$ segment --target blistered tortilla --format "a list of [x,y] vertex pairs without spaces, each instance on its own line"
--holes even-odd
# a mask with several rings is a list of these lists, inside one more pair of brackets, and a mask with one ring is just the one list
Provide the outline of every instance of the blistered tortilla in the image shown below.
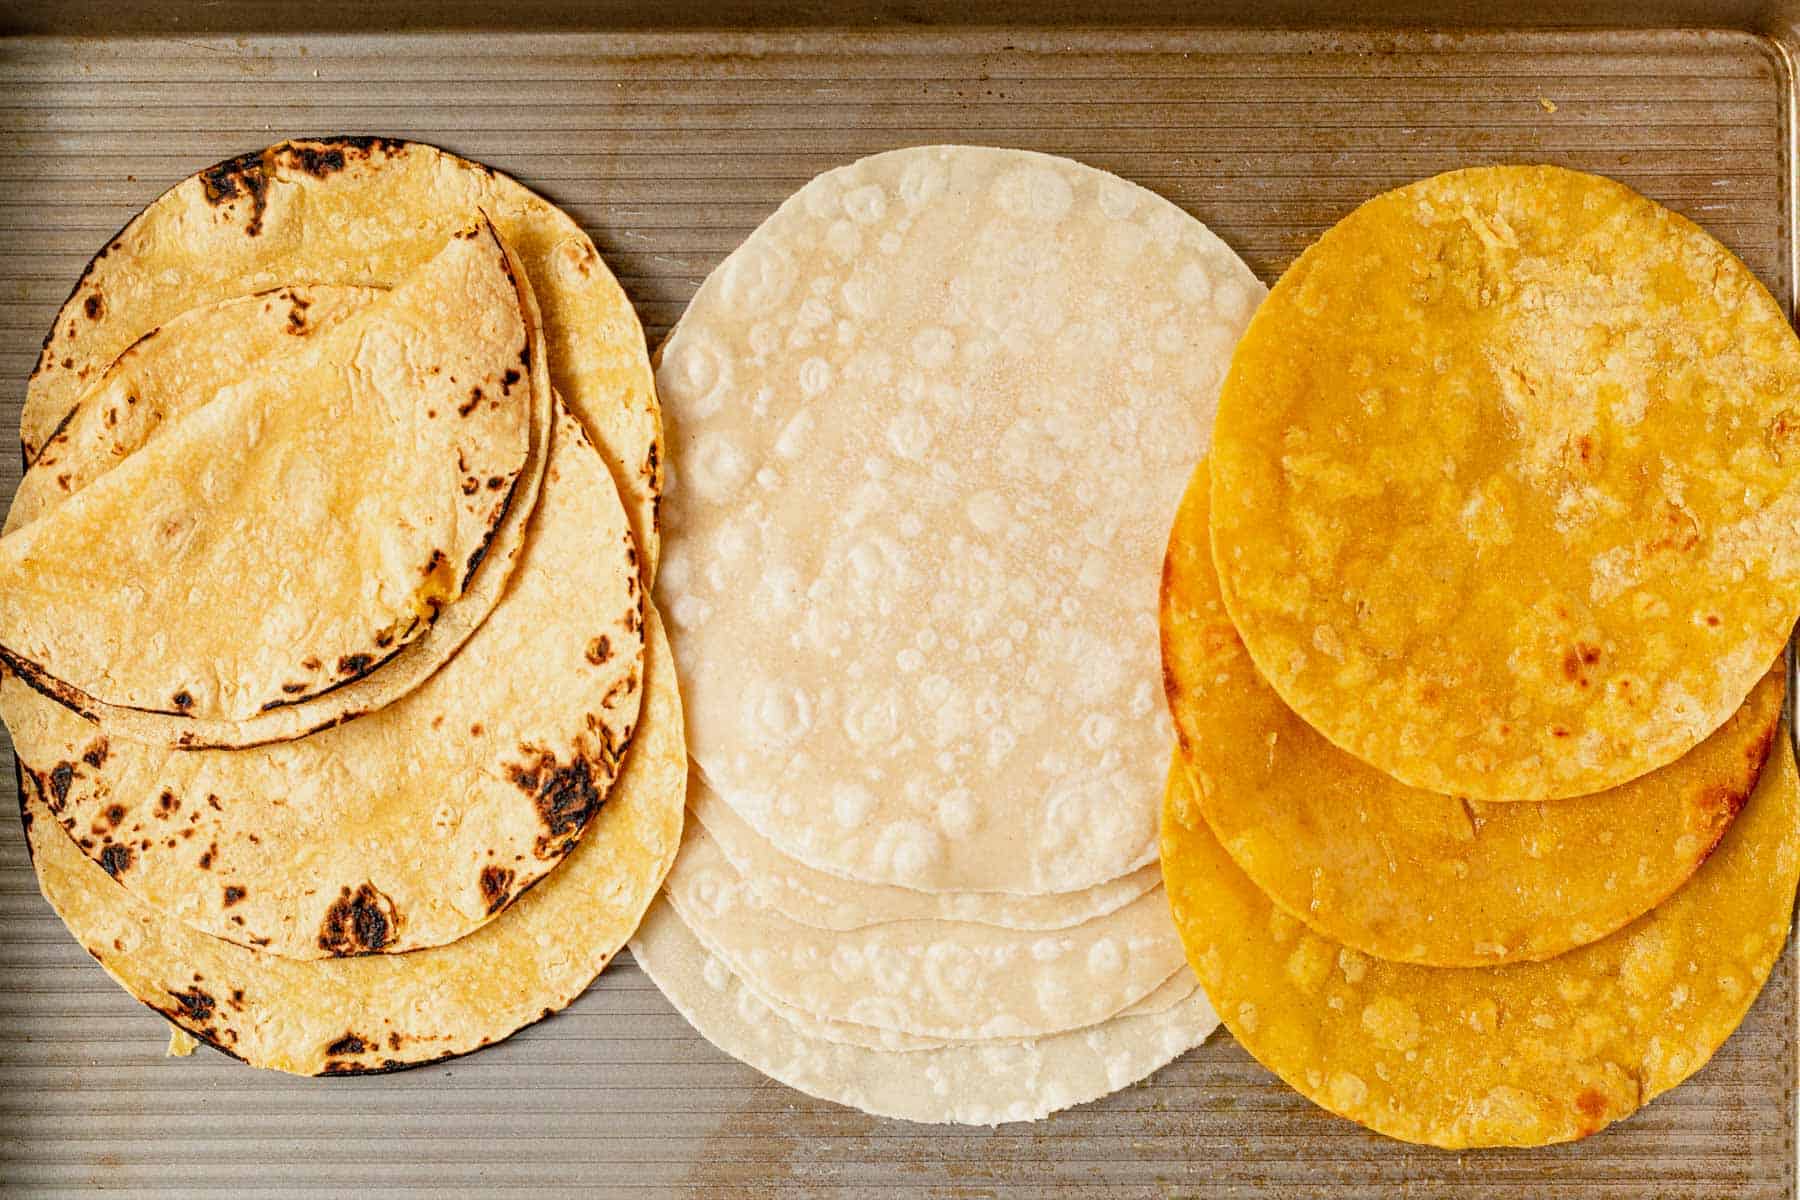
[[1116,1018],[1094,1027],[1021,1042],[982,1043],[896,1053],[825,1040],[786,1020],[746,990],[720,959],[712,957],[666,901],[652,906],[631,942],[632,956],[685,1018],[717,1048],[777,1080],[811,1095],[877,1115],[925,1123],[987,1125],[1032,1120],[1130,1086],[1204,1041],[1219,1022],[1203,992],[1196,989],[1180,1002],[1158,1012]]
[[1320,937],[1278,908],[1238,869],[1205,824],[1184,769],[1172,768],[1162,824],[1162,857],[1172,908],[1192,966],[1233,1034],[1256,1058],[1315,1103],[1391,1137],[1449,1148],[1539,1145],[1584,1137],[1633,1112],[1700,1069],[1743,1019],[1786,941],[1800,867],[1800,790],[1785,730],[1756,790],[1712,857],[1667,901],[1614,935],[1544,962],[1464,969],[1424,967],[1375,959]]
[[1158,888],[1109,914],[1064,930],[1036,931],[941,920],[894,921],[845,931],[815,929],[766,906],[697,821],[684,834],[682,851],[663,889],[686,926],[757,992],[818,1017],[927,1037],[964,1040],[1030,1038],[1095,1024],[1142,1000],[1182,965],[1182,947],[1168,924],[1166,898]]
[[410,951],[466,938],[558,866],[603,807],[638,722],[642,693],[642,592],[629,524],[603,461],[574,417],[559,407],[541,495],[509,587],[489,617],[451,660],[415,690],[374,713],[301,739],[244,750],[170,750],[112,738],[8,676],[0,685],[0,706],[23,772],[35,784],[45,813],[89,859],[152,910],[206,934],[286,957],[315,958]]
[[484,210],[521,260],[541,308],[551,381],[607,457],[651,578],[658,553],[657,505],[662,483],[660,416],[641,327],[629,301],[588,237],[572,218],[507,175],[424,144],[379,137],[339,137],[284,142],[213,165],[173,186],[128,224],[92,261],[55,320],[27,389],[20,427],[27,462],[34,458],[88,387],[136,340],[191,308],[294,284],[393,286],[438,250],[469,211]]
[[1236,352],[1213,432],[1212,544],[1227,607],[1261,673],[1294,711],[1338,746],[1415,788],[1497,802],[1566,798],[1616,786],[1675,760],[1726,721],[1779,653],[1800,611],[1800,344],[1785,313],[1744,264],[1696,225],[1610,180],[1550,166],[1506,166],[1455,171],[1372,198],[1306,250],[1268,296]]
[[822,872],[780,853],[715,794],[696,769],[690,772],[689,810],[761,908],[777,911],[790,920],[819,929],[852,930],[893,921],[933,920],[985,924],[1023,930],[1063,930],[1115,911],[1160,885],[1160,869],[1154,862],[1116,879],[1079,892],[1036,895],[953,892],[926,893],[887,885],[859,883]]
[[39,883],[75,937],[129,993],[197,1036],[253,1065],[306,1075],[383,1071],[439,1060],[489,1044],[568,1005],[598,975],[637,925],[679,847],[686,764],[681,708],[672,665],[654,609],[647,609],[644,703],[641,725],[606,803],[589,831],[554,872],[489,923],[451,944],[409,953],[301,963],[222,942],[157,913],[121,889],[64,837],[29,779],[24,797],[27,830]]
[[1711,854],[1754,786],[1775,737],[1785,691],[1782,663],[1772,668],[1723,727],[1674,763],[1596,796],[1532,804],[1487,804],[1410,789],[1333,746],[1286,707],[1257,671],[1224,611],[1207,541],[1208,477],[1204,462],[1193,476],[1171,533],[1162,597],[1164,679],[1186,763],[1197,785],[1199,810],[1236,864],[1282,909],[1329,939],[1381,958],[1440,966],[1475,966],[1548,958],[1611,933],[1670,895]]
[[714,270],[659,353],[658,382],[670,428],[669,553],[659,584],[690,706],[692,756],[718,794],[783,854],[843,878],[931,892],[1067,893],[1113,880],[1153,861],[1160,766],[1169,740],[1156,666],[1154,581],[1167,525],[1194,457],[1204,449],[1218,382],[1262,287],[1229,249],[1193,218],[1145,189],[1069,160],[1010,150],[935,145],[880,154],[814,178]]
[[[451,237],[434,257],[365,309],[239,378],[223,378],[151,441],[39,518],[0,539],[0,657],[17,677],[108,729],[165,744],[244,744],[263,739],[249,721],[367,677],[461,603],[511,505],[534,500],[533,429],[548,401],[534,385],[533,362],[542,358],[534,304],[493,228],[483,220]],[[496,586],[477,597],[491,607]]]

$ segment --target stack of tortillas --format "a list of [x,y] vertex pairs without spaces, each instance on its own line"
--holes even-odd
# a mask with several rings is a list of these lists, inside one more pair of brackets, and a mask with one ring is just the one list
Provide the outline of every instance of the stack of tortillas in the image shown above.
[[1162,603],[1163,661],[1180,743],[1162,821],[1163,870],[1189,959],[1234,1035],[1258,1058],[1318,1104],[1392,1136],[1449,1147],[1538,1144],[1582,1137],[1631,1112],[1701,1068],[1746,1013],[1785,941],[1800,861],[1795,768],[1782,712],[1782,650],[1800,608],[1800,346],[1776,302],[1735,257],[1694,225],[1609,180],[1554,168],[1507,167],[1441,175],[1370,200],[1308,249],[1271,292],[1239,346],[1220,402],[1211,459],[1194,474],[1170,538]]
[[1183,961],[1156,865],[1156,818],[1171,733],[1159,702],[1154,590],[1168,519],[1207,433],[1229,355],[1264,288],[1199,222],[1142,188],[1071,161],[1016,151],[940,146],[885,153],[821,175],[792,197],[710,276],[661,350],[657,382],[669,423],[668,553],[658,582],[689,707],[692,770],[683,853],[632,947],[639,962],[706,1037],[801,1091],[915,1121],[990,1123],[1031,1118],[1123,1088],[1204,1039],[1217,1020]]
[[21,430],[29,466],[0,543],[0,708],[17,750],[28,839],[44,892],[78,939],[126,989],[189,1032],[253,1064],[310,1074],[385,1070],[443,1058],[493,1042],[572,1001],[624,944],[679,848],[687,760],[673,665],[646,593],[657,550],[660,420],[639,324],[591,242],[566,215],[510,179],[427,146],[376,139],[285,143],[202,171],[161,196],[99,253],[58,317],[29,391]]

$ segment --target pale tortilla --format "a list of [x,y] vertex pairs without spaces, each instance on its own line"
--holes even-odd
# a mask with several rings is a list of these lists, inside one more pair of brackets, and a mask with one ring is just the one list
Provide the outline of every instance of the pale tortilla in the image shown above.
[[820,175],[792,197],[709,276],[660,352],[657,380],[669,417],[673,473],[665,512],[672,549],[659,583],[690,705],[692,755],[720,796],[783,854],[844,878],[935,892],[1069,893],[1111,881],[1153,860],[1160,765],[1171,735],[1158,701],[1153,586],[1166,526],[1194,457],[1204,449],[1218,382],[1262,288],[1241,261],[1190,215],[1138,186],[1065,159],[1009,150],[936,145],[884,153]]
[[1201,818],[1185,770],[1172,768],[1163,820],[1162,857],[1173,910],[1192,965],[1227,1025],[1249,1052],[1315,1103],[1391,1137],[1449,1148],[1540,1145],[1584,1137],[1631,1113],[1699,1070],[1743,1019],[1786,941],[1800,868],[1800,788],[1785,730],[1757,788],[1713,855],[1671,899],[1611,936],[1544,962],[1466,969],[1421,967],[1375,959],[1319,937],[1275,907],[1233,863]]
[[1261,306],[1234,359],[1214,426],[1212,543],[1226,606],[1259,669],[1292,710],[1340,748],[1413,787],[1497,803],[1590,795],[1674,761],[1726,721],[1780,652],[1800,613],[1800,346],[1785,312],[1744,264],[1698,226],[1612,181],[1551,166],[1500,166],[1451,172],[1370,199],[1300,256]]
[[780,912],[785,918],[817,929],[852,930],[892,921],[936,920],[983,924],[1023,930],[1061,930],[1106,915],[1135,900],[1160,884],[1160,869],[1154,862],[1118,878],[1080,892],[1022,896],[1001,893],[919,892],[887,885],[857,883],[819,871],[780,853],[715,794],[695,768],[690,770],[689,809],[762,908]]
[[[252,720],[367,676],[459,605],[510,506],[535,499],[534,430],[549,402],[531,368],[543,352],[528,284],[485,219],[457,233],[391,292],[292,353],[263,359],[246,378],[221,380],[145,446],[34,522],[0,539],[0,657],[19,677],[110,731],[167,745],[244,745],[265,739]],[[472,600],[492,606],[495,586]]]
[[216,937],[297,959],[408,951],[463,939],[557,866],[602,807],[638,721],[642,692],[642,595],[628,522],[603,461],[578,421],[559,406],[542,492],[511,585],[488,619],[447,664],[411,693],[366,717],[300,739],[247,750],[170,751],[108,737],[10,677],[0,683],[0,706],[23,771],[35,781],[47,811],[84,853],[155,911]]
[[1167,901],[1159,887],[1110,914],[1065,930],[1027,931],[940,920],[896,921],[846,931],[816,930],[760,905],[756,894],[698,822],[688,823],[681,853],[663,891],[688,928],[757,992],[818,1017],[927,1037],[962,1040],[1032,1038],[1099,1023],[1146,997],[1182,965],[1181,945],[1168,925]]
[[987,1125],[1032,1120],[1130,1086],[1204,1041],[1218,1023],[1204,992],[1196,988],[1184,1000],[1161,1012],[1118,1018],[1088,1029],[1022,1042],[976,1044],[894,1053],[822,1040],[787,1022],[742,987],[724,964],[710,955],[666,901],[653,906],[630,943],[634,958],[687,1020],[714,1045],[765,1074],[802,1092],[877,1115],[925,1123]]
[[253,1065],[308,1075],[382,1071],[439,1060],[493,1043],[569,1004],[601,972],[638,923],[672,861],[679,843],[686,767],[682,714],[672,663],[655,612],[647,608],[644,715],[622,771],[593,827],[553,873],[487,925],[453,943],[415,953],[313,962],[287,960],[220,942],[156,913],[119,888],[64,837],[29,784],[24,799],[29,844],[43,892],[77,939],[127,991],[187,1030]]
[[137,339],[189,309],[277,287],[298,284],[393,286],[438,250],[468,211],[484,210],[520,258],[540,304],[552,383],[602,450],[626,506],[650,580],[658,557],[657,505],[662,483],[660,415],[640,324],[628,300],[587,236],[569,216],[507,175],[421,143],[372,136],[289,141],[219,163],[178,183],[131,221],[92,261],[56,319],[28,388],[20,425],[25,454],[30,462],[87,388]]
[[[254,373],[381,298],[383,288],[293,286],[191,310],[138,341],[105,371],[25,473],[6,518],[6,531],[22,528],[134,454],[233,379]],[[338,685],[323,694],[268,709],[244,721],[181,721],[172,732],[185,747],[241,747],[294,738],[382,707],[416,687],[454,653],[491,611],[512,572],[538,494],[548,452],[553,401],[544,355],[539,354],[532,365],[533,406],[531,448],[508,505],[460,598],[424,631],[367,674]],[[131,740],[166,742],[169,723],[126,710],[101,709],[101,727]]]
[[1165,685],[1187,765],[1193,774],[1208,825],[1239,866],[1278,906],[1329,939],[1382,958],[1440,966],[1479,966],[1548,958],[1611,933],[1669,896],[1711,854],[1754,786],[1775,738],[1785,689],[1783,664],[1776,665],[1720,730],[1672,764],[1599,795],[1537,804],[1486,804],[1410,789],[1333,746],[1289,710],[1258,673],[1223,609],[1207,540],[1208,476],[1203,462],[1192,479],[1172,531],[1164,576],[1162,616]]

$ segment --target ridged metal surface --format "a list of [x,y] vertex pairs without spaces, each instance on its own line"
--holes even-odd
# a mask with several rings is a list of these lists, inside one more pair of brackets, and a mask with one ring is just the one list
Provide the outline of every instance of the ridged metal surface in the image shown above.
[[[817,172],[867,152],[933,140],[1006,144],[1071,155],[1146,184],[1197,214],[1271,280],[1311,238],[1375,190],[1475,162],[1543,160],[1609,173],[1700,221],[1745,258],[1785,302],[1790,300],[1787,77],[1773,44],[1731,32],[1493,35],[905,31],[862,35],[435,35],[0,43],[0,381],[10,430],[42,335],[90,253],[157,192],[200,166],[288,135],[368,132],[427,139],[509,171],[569,209],[593,234],[657,340],[711,267],[787,194]],[[24,1196],[113,1187],[154,1195],[366,1194],[369,1187],[447,1195],[588,1188],[674,1195],[799,1194],[873,1196],[893,1185],[941,1196],[1132,1195],[1383,1197],[1792,1197],[1794,1190],[1795,989],[1791,950],[1745,1025],[1697,1079],[1588,1143],[1536,1152],[1444,1154],[1392,1144],[1314,1110],[1222,1036],[1141,1086],[1039,1124],[996,1132],[932,1129],[876,1120],[795,1094],[708,1047],[625,958],[565,1014],[466,1060],[386,1078],[308,1082],[250,1070],[203,1049],[190,1060],[165,1060],[163,1022],[122,995],[66,936],[36,891],[15,818],[0,815],[0,1191]],[[6,455],[0,483],[10,495],[18,466]]]

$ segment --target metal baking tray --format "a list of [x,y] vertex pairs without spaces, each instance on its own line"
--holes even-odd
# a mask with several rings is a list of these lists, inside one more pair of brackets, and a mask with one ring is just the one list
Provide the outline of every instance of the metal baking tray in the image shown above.
[[[1540,159],[1611,174],[1697,220],[1740,254],[1788,306],[1794,296],[1794,23],[1781,9],[1692,3],[1485,5],[1245,3],[1209,10],[1204,29],[1166,0],[1124,8],[859,2],[842,9],[809,0],[572,4],[261,4],[232,0],[140,6],[19,0],[1,18],[0,61],[0,425],[11,431],[40,340],[90,254],[157,192],[201,166],[292,134],[379,133],[427,140],[507,170],[567,208],[592,233],[657,342],[707,272],[788,194],[819,170],[901,144],[967,140],[1072,155],[1153,188],[1203,219],[1269,281],[1323,229],[1372,192],[1461,164]],[[1766,1198],[1795,1196],[1796,986],[1791,946],[1745,1024],[1696,1079],[1588,1142],[1536,1151],[1444,1153],[1389,1142],[1311,1107],[1221,1035],[1143,1084],[1041,1123],[992,1131],[901,1125],[804,1097],[715,1051],[686,1026],[626,955],[570,1010],[478,1055],[389,1077],[312,1081],[250,1070],[206,1048],[187,1061],[165,1059],[166,1025],[115,987],[65,933],[37,892],[15,818],[0,813],[0,1193],[39,1196],[100,1188],[172,1196],[599,1190],[648,1195],[1019,1196]],[[0,494],[11,495],[19,467],[4,454]]]

